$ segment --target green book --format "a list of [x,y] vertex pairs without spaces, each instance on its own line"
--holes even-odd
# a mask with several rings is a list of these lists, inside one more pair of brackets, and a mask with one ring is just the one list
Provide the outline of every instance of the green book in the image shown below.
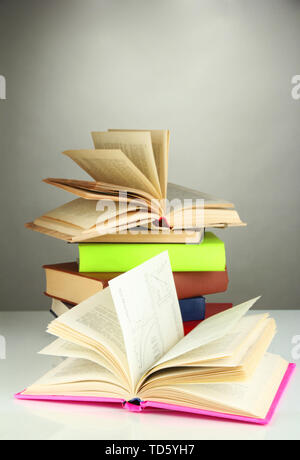
[[165,251],[168,251],[173,272],[206,271],[225,271],[226,263],[225,247],[223,242],[212,233],[206,233],[204,240],[201,244],[194,245],[190,244],[125,244],[85,243],[79,244],[79,270],[81,273],[92,272],[125,272],[130,270],[143,263],[149,259]]

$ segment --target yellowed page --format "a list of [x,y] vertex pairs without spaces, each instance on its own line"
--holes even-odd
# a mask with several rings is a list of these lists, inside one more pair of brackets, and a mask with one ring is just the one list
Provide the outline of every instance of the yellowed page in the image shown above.
[[154,154],[160,181],[161,188],[162,194],[162,198],[167,198],[168,173],[168,165],[169,143],[169,130],[151,130],[151,135]]
[[56,222],[65,223],[74,225],[77,229],[87,230],[93,227],[97,224],[113,218],[120,214],[124,214],[127,212],[135,211],[138,207],[132,204],[113,202],[109,200],[101,200],[101,207],[96,201],[79,198],[48,212],[42,216],[43,219],[52,220]]
[[128,158],[141,172],[146,177],[147,177],[157,192],[160,198],[162,198],[162,194],[152,145],[152,141],[150,132],[93,132],[92,135],[94,143],[96,149],[120,149]]
[[108,132],[150,132],[151,134],[152,145],[157,169],[163,198],[167,198],[168,164],[169,142],[170,135],[169,130],[133,130],[113,129],[109,129]]
[[133,189],[140,190],[149,194],[154,198],[159,199],[160,197],[160,193],[147,177],[140,170],[120,149],[103,150],[98,149],[96,150],[81,150],[65,151],[64,154],[69,157],[75,162],[84,170],[96,181],[117,186],[126,187]]
[[[113,226],[109,229],[105,228],[101,233],[101,226],[94,230],[89,231],[82,233],[78,236],[71,237],[71,243],[82,242],[92,242],[96,243],[111,242],[115,242],[117,241],[102,241],[102,238],[107,236],[108,240],[109,240],[111,236],[113,240],[115,235],[122,234],[127,237],[132,228],[136,228],[136,225],[146,225],[151,221],[148,218],[144,220],[143,219],[139,220],[141,216],[137,216],[138,220],[137,221],[129,222],[127,221],[126,225],[118,225],[117,227],[113,227]],[[127,240],[122,242],[128,242]],[[106,232],[109,231],[109,233]]]
[[[196,200],[204,200],[205,208],[234,208],[233,204],[225,200],[221,199],[209,194],[205,193],[179,185],[172,183],[168,183],[167,197],[169,201],[177,199],[183,200],[181,201],[187,200],[192,200],[196,202]],[[180,209],[180,207],[177,208]]]
[[62,233],[69,236],[70,237],[79,237],[82,233],[82,229],[71,224],[60,222],[54,220],[48,219],[44,217],[41,217],[34,220],[34,224],[35,226],[44,228],[50,231],[54,231]]
[[234,329],[241,319],[259,299],[258,297],[212,317],[202,322],[169,351],[157,364],[158,365],[166,362],[198,348],[220,339],[228,334]]
[[157,215],[146,212],[141,209],[141,210],[134,212],[129,212],[125,214],[121,214],[110,219],[105,222],[98,222],[97,227],[97,232],[99,235],[103,235],[111,233],[115,233],[121,229],[130,229],[132,223],[136,227],[140,222],[151,221],[155,221],[158,217]]

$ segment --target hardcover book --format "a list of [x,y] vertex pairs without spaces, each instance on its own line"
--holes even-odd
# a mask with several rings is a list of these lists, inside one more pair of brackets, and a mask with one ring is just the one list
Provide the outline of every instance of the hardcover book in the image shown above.
[[[106,132],[93,132],[94,150],[72,150],[63,152],[91,177],[94,181],[47,178],[44,182],[70,192],[79,198],[43,215],[27,225],[30,229],[73,242],[84,241],[108,234],[121,233],[137,226],[158,228],[161,224],[173,230],[186,230],[210,227],[244,226],[233,204],[213,196],[170,183],[168,183],[169,130],[138,131],[110,130]],[[176,241],[177,234],[172,233],[172,240]],[[115,241],[121,241],[115,234]]]
[[165,252],[130,271],[110,281],[108,287],[52,322],[47,331],[59,338],[43,350],[42,354],[66,357],[67,359],[16,397],[22,399],[79,402],[113,402],[133,411],[139,411],[152,407],[263,424],[269,422],[294,368],[281,357],[267,352],[276,331],[275,321],[266,314],[247,314],[257,299],[249,301],[206,320],[201,323],[185,337],[182,321],[168,254]]
[[199,245],[171,244],[124,244],[120,245],[110,244],[97,244],[83,243],[79,244],[79,272],[125,272],[141,264],[150,258],[163,252],[168,251],[173,272],[218,271],[225,271],[226,265],[225,245],[219,238],[212,233],[207,232],[203,242]]
[[[44,265],[46,277],[46,290],[45,294],[49,296],[71,304],[78,304],[100,291],[108,286],[108,281],[120,275],[122,273],[99,273],[95,272],[89,273],[80,273],[77,262],[71,262],[52,265]],[[204,296],[211,294],[226,292],[229,283],[227,269],[225,271],[215,272],[173,272],[174,279],[178,298],[181,299]]]

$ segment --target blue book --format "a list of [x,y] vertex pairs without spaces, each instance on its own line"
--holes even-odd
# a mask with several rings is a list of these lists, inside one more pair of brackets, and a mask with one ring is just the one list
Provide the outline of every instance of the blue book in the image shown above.
[[185,322],[190,321],[198,321],[203,320],[205,319],[206,305],[206,299],[203,297],[193,297],[195,298],[191,298],[180,300],[179,302],[183,321]]

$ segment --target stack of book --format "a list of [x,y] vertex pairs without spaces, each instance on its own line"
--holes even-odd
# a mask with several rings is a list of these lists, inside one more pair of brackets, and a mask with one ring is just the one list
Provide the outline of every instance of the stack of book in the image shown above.
[[40,354],[67,358],[15,398],[26,400],[97,403],[100,411],[100,404],[109,403],[133,412],[161,409],[175,412],[184,412],[266,425],[271,419],[295,367],[279,356],[267,352],[276,331],[276,322],[266,314],[246,315],[258,299],[254,299],[207,319],[185,336],[168,253],[163,252],[131,270],[110,281],[108,288],[97,293],[50,323],[47,331],[57,339],[42,350]]
[[[280,357],[267,352],[276,331],[276,322],[266,314],[247,315],[257,298],[232,308],[228,305],[206,306],[204,296],[227,290],[228,280],[224,242],[205,228],[243,225],[233,205],[205,194],[167,183],[169,131],[112,131],[93,134],[95,149],[65,152],[95,180],[46,179],[46,182],[79,196],[76,200],[47,213],[27,225],[31,229],[79,245],[79,261],[45,267],[47,280],[46,294],[53,298],[52,311],[59,317],[49,324],[48,332],[58,338],[39,353],[68,358],[16,397],[20,399],[73,402],[111,403],[135,412],[151,409],[163,409],[261,424],[269,423],[295,367]],[[195,322],[205,318],[196,328]],[[206,319],[220,310],[225,311]]]
[[87,243],[79,244],[79,263],[75,262],[44,266],[46,274],[46,295],[54,299],[51,310],[58,317],[73,306],[82,302],[108,286],[108,282],[122,273],[128,271],[164,251],[168,251],[171,262],[176,289],[179,300],[182,316],[187,328],[194,322],[202,320],[209,316],[232,306],[231,304],[206,304],[205,296],[226,291],[228,284],[228,277],[224,243],[212,233],[207,232],[202,243],[198,244],[160,244],[142,243],[138,244],[98,243]]
[[46,273],[46,294],[53,299],[51,311],[58,316],[106,287],[111,279],[137,266],[161,252],[168,251],[170,258],[183,319],[187,332],[201,320],[232,306],[232,304],[206,304],[205,296],[227,291],[228,279],[224,243],[213,234],[204,231],[208,227],[244,226],[233,204],[206,194],[167,182],[169,149],[169,132],[165,130],[147,131],[130,131],[112,130],[103,133],[93,133],[95,149],[63,152],[93,178],[95,182],[64,179],[46,179],[45,182],[77,195],[78,198],[45,214],[25,226],[31,229],[74,244],[79,243],[79,262],[64,263],[44,266]]

